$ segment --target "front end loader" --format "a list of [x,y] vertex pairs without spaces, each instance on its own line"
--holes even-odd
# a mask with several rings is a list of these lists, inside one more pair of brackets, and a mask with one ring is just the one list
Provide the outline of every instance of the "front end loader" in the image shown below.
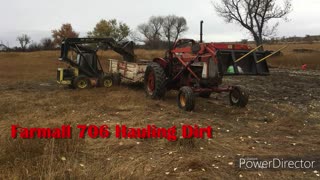
[[[59,60],[68,64],[70,66],[67,68],[58,68],[57,73],[57,82],[63,85],[67,85],[72,88],[81,89],[85,89],[91,87],[111,87],[117,81],[115,81],[117,74],[112,74],[104,72],[99,59],[97,52],[99,50],[99,46],[106,48],[111,49],[123,56],[124,60],[133,62],[135,60],[135,56],[133,50],[134,42],[129,42],[117,43],[114,39],[110,38],[67,38],[62,42],[61,49],[61,55]],[[75,52],[77,57],[73,60],[70,56],[70,51]]]

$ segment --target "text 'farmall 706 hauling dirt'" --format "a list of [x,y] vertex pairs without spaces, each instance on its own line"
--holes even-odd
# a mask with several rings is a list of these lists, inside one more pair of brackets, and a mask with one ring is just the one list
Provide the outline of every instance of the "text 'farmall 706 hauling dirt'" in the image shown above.
[[254,49],[247,45],[239,44],[213,43],[203,43],[202,40],[202,21],[201,24],[201,31],[200,44],[191,39],[179,39],[166,54],[165,58],[156,58],[147,66],[144,79],[146,95],[153,99],[159,99],[163,98],[167,90],[179,90],[177,101],[178,106],[186,111],[192,111],[195,106],[195,94],[198,94],[200,97],[207,98],[214,92],[218,93],[225,92],[229,92],[230,103],[234,106],[244,107],[248,104],[249,95],[243,87],[239,86],[234,86],[220,87],[223,76],[252,75],[269,75],[269,71],[267,63],[265,60],[275,54],[269,51],[259,51],[260,46]]

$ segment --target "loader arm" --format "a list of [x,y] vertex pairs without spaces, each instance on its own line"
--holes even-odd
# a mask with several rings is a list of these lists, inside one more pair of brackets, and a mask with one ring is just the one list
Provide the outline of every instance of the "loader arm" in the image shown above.
[[106,45],[112,50],[123,56],[123,60],[130,62],[134,62],[136,58],[135,54],[134,53],[134,44],[132,41],[121,43],[116,42],[113,38],[67,38],[62,42],[61,49],[61,54],[59,60],[65,61],[69,62],[68,53],[71,48],[81,53],[81,48],[77,49],[74,47],[82,47],[81,44],[102,44]]

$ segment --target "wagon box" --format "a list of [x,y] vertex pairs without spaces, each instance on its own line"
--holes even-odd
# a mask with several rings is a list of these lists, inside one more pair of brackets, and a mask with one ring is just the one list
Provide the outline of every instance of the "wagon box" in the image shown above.
[[119,76],[120,79],[118,80],[122,79],[127,80],[133,82],[143,82],[144,78],[144,76],[147,65],[150,61],[146,60],[139,60],[136,62],[130,62],[112,59],[109,59],[109,72],[111,72],[115,76]]

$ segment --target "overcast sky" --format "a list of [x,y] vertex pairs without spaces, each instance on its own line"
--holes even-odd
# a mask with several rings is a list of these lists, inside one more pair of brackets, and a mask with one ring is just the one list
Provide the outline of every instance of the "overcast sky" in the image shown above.
[[[17,45],[16,36],[25,33],[30,35],[33,41],[37,42],[42,38],[51,36],[51,30],[59,28],[64,23],[71,23],[75,30],[80,33],[80,36],[85,36],[88,31],[91,31],[97,22],[102,19],[116,19],[128,24],[131,29],[135,30],[138,24],[145,22],[153,15],[166,15],[173,14],[185,17],[188,23],[189,31],[183,35],[185,37],[199,39],[199,24],[200,20],[204,20],[204,39],[207,41],[233,41],[250,38],[247,32],[236,25],[226,24],[221,18],[217,16],[211,3],[214,0],[0,0],[0,41],[11,46]],[[320,0],[293,0],[293,11],[289,16],[290,22],[285,22],[281,21],[277,36],[305,36],[306,34],[315,35],[320,34]]]

